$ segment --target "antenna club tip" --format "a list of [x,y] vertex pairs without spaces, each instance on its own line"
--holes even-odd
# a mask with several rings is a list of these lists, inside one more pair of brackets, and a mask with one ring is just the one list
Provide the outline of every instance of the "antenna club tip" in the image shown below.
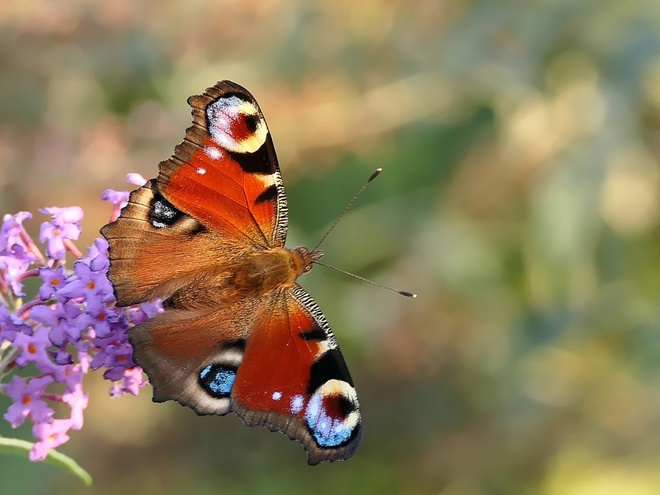
[[367,182],[368,183],[372,181],[382,172],[382,168],[377,168],[374,172],[370,177]]
[[399,294],[406,297],[413,298],[417,298],[417,294],[405,291],[398,291]]

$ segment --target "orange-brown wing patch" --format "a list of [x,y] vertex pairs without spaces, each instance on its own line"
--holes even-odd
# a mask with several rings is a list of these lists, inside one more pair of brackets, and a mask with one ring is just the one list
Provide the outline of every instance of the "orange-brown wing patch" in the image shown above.
[[[219,272],[230,270],[218,264],[219,259],[233,259],[250,248],[234,237],[221,236],[207,229],[198,221],[174,208],[159,195],[154,181],[150,181],[142,187],[132,192],[128,203],[116,221],[103,227],[101,232],[108,241],[110,266],[108,275],[113,285],[118,305],[125,306],[139,303],[158,297],[164,298],[185,287],[199,283],[200,296],[222,284]],[[216,275],[210,284],[209,275]]]

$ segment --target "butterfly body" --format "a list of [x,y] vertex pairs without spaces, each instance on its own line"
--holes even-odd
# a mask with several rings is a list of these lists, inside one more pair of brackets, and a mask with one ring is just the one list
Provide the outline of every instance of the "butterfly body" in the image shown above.
[[263,425],[301,442],[307,451],[309,464],[350,458],[359,442],[362,428],[360,410],[353,383],[328,322],[312,298],[296,283],[299,276],[309,271],[322,254],[319,250],[285,248],[288,217],[285,193],[272,141],[261,111],[249,91],[234,83],[224,81],[189,99],[193,112],[193,124],[171,158],[160,163],[159,175],[132,193],[118,220],[101,229],[109,243],[110,277],[120,307],[158,298],[163,299],[164,312],[131,330],[129,336],[134,349],[134,360],[144,368],[154,389],[154,401],[175,400],[194,409],[199,414],[224,414],[235,412],[250,426]]

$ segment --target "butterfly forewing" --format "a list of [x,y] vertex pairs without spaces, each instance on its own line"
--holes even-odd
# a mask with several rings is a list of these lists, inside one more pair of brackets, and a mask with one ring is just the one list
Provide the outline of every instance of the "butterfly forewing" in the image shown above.
[[189,102],[193,109],[193,125],[187,130],[185,140],[175,148],[174,156],[160,164],[159,187],[163,194],[176,208],[187,213],[209,227],[233,236],[244,235],[255,245],[265,247],[283,246],[286,238],[287,222],[286,198],[274,147],[263,115],[252,95],[243,88],[226,80],[207,90],[203,95],[191,97]]

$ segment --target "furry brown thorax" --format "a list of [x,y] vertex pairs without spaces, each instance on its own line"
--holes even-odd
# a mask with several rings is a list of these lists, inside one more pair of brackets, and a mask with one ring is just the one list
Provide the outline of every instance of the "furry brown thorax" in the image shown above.
[[314,262],[320,259],[324,254],[320,251],[310,251],[303,246],[292,250],[278,247],[263,251],[254,252],[243,264],[241,271],[235,273],[235,277],[229,282],[236,290],[244,296],[255,293],[265,294],[278,288],[292,287],[299,276],[310,271]]

